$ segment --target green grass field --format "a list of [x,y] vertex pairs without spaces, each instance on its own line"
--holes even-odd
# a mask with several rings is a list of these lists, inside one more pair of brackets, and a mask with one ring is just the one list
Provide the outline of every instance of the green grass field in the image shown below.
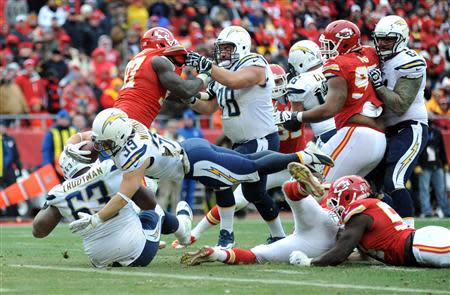
[[[178,263],[182,252],[169,247],[160,251],[151,265],[145,268],[123,268],[93,269],[83,252],[81,240],[68,231],[67,225],[61,225],[46,239],[34,239],[31,235],[31,226],[1,226],[0,238],[1,248],[1,294],[171,294],[258,294],[405,294],[450,294],[450,270],[391,267],[374,262],[359,262],[347,263],[338,267],[316,268],[301,268],[284,264],[246,265],[232,266],[216,263],[192,267],[183,267]],[[237,220],[235,227],[236,239],[239,247],[250,247],[265,240],[267,233],[265,225],[258,220]],[[450,227],[450,221],[441,219],[418,219],[415,226],[436,225]],[[204,235],[195,246],[195,249],[204,244],[215,244],[217,232],[213,230]],[[289,219],[284,219],[285,230],[291,231],[293,225]],[[169,236],[164,238],[169,245],[173,238]]]

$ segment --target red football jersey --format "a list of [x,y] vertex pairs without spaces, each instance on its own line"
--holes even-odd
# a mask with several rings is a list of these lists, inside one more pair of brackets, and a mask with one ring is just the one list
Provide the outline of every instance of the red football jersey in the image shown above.
[[323,73],[327,79],[339,76],[345,79],[347,83],[347,96],[345,104],[335,117],[336,126],[338,129],[344,127],[348,121],[353,115],[361,113],[366,102],[370,102],[377,107],[381,106],[383,103],[377,96],[375,89],[369,79],[368,70],[379,65],[379,60],[374,48],[367,46],[363,46],[361,50],[342,55],[326,60],[323,69]]
[[[139,53],[129,61],[126,67],[124,77],[124,84],[119,92],[118,98],[113,107],[123,110],[131,118],[143,124],[149,128],[151,124],[159,112],[163,101],[165,99],[167,91],[160,82],[156,73],[153,69],[151,62],[153,57],[159,55],[165,48],[158,50],[148,49],[144,50]],[[174,66],[174,70],[180,75],[181,69]]]
[[416,230],[408,227],[401,217],[387,204],[377,199],[369,198],[355,201],[346,209],[342,215],[343,222],[346,223],[353,216],[357,214],[365,214],[373,218],[373,224],[369,231],[364,233],[359,245],[362,251],[366,253],[370,256],[389,264],[394,265],[404,265],[405,251],[405,244],[409,235]]
[[[293,132],[286,130],[281,130],[277,133],[279,133],[280,145],[279,152],[285,154],[294,153],[304,149],[305,145],[304,134],[304,126],[302,125],[300,130]],[[280,111],[290,111],[290,102],[283,104],[278,101],[273,100],[274,106]]]

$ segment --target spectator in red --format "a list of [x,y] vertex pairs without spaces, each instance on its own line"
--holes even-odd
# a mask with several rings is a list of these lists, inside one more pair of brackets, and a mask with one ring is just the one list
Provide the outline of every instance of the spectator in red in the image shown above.
[[30,40],[29,36],[30,32],[30,28],[27,22],[27,16],[23,14],[19,14],[21,15],[17,15],[15,24],[11,31],[11,34],[13,34],[17,36],[21,42],[28,41]]
[[67,110],[68,110],[72,117],[77,114],[81,114],[86,116],[90,118],[91,117],[95,116],[95,112],[97,111],[97,102],[93,92],[91,88],[87,83],[87,79],[79,71],[70,83],[63,89],[62,96],[62,107]]
[[120,65],[121,61],[120,53],[116,49],[112,47],[112,41],[110,37],[106,35],[102,35],[99,39],[98,44],[98,48],[100,48],[104,49],[106,55],[105,56],[106,61],[111,62],[115,65],[118,66]]
[[422,52],[422,54],[425,58],[427,62],[427,78],[431,79],[432,84],[432,88],[433,88],[437,81],[441,80],[441,74],[443,74],[445,67],[445,61],[444,57],[440,54],[438,47],[436,43],[431,43],[428,48],[427,52]]
[[26,59],[23,64],[24,69],[17,74],[16,81],[17,85],[20,87],[30,109],[31,109],[33,100],[38,100],[42,106],[42,104],[45,97],[45,83],[36,70],[36,62],[32,59]]
[[[45,110],[43,105],[43,101],[40,99],[36,98],[31,100],[30,105],[30,114],[43,116],[44,115],[49,115],[48,111]],[[53,120],[49,118],[47,120],[37,119],[31,119],[30,122],[30,126],[34,128],[44,128],[46,129],[53,124]]]
[[111,108],[114,106],[114,102],[116,101],[118,97],[118,93],[123,84],[123,83],[122,79],[118,78],[113,78],[115,79],[112,79],[109,87],[104,90],[100,100],[100,102],[102,109]]
[[115,66],[112,62],[106,60],[106,51],[102,48],[97,48],[93,51],[92,55],[91,68],[91,72],[95,78],[95,84],[99,89],[103,90],[107,88],[110,84],[112,77],[117,75],[117,70]]

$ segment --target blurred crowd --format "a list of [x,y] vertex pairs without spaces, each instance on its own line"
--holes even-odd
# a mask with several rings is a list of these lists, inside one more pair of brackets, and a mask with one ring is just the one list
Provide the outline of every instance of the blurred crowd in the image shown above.
[[[450,97],[450,81],[443,79],[450,76],[450,13],[449,4],[447,0],[393,1],[382,0],[368,1],[348,0],[326,1],[253,0],[177,1],[132,0],[124,1],[108,0],[0,0],[0,52],[1,114],[55,114],[64,107],[72,116],[81,115],[89,122],[98,110],[112,106],[122,84],[122,74],[128,60],[139,51],[139,38],[148,28],[156,26],[168,27],[188,49],[211,55],[215,38],[223,27],[231,25],[241,25],[251,33],[256,51],[265,56],[269,63],[277,63],[287,67],[287,52],[293,43],[302,39],[310,39],[317,42],[321,32],[330,21],[337,19],[349,19],[358,25],[362,31],[364,43],[371,43],[370,34],[379,18],[387,14],[396,14],[406,18],[411,29],[410,47],[420,52],[428,62],[428,84],[426,95],[431,113],[439,116],[448,115],[448,101]],[[183,105],[162,109],[169,116],[181,117]],[[184,76],[190,77],[189,71],[185,69]]]
[[[407,20],[410,28],[410,47],[424,56],[428,63],[426,97],[430,117],[440,129],[450,127],[450,3],[446,0],[337,0],[333,1],[247,0],[234,1],[228,0],[177,0],[156,1],[152,0],[0,0],[0,114],[26,114],[39,115],[54,114],[57,119],[53,129],[61,120],[68,119],[75,130],[85,130],[99,110],[113,106],[123,82],[121,78],[125,67],[130,58],[140,51],[139,38],[149,28],[157,26],[169,28],[186,48],[212,57],[215,39],[222,28],[231,25],[241,25],[249,31],[253,40],[253,50],[263,55],[269,63],[281,64],[287,70],[287,57],[290,46],[299,40],[310,39],[317,42],[321,33],[328,23],[336,19],[347,19],[357,24],[361,30],[364,44],[372,44],[371,33],[379,19],[388,14],[400,15]],[[186,106],[168,101],[160,112],[170,119],[165,121],[168,130],[184,127],[186,118],[182,119]],[[23,122],[21,126],[42,127],[42,119],[31,119]],[[184,199],[192,198],[192,186],[184,184]],[[220,128],[220,116],[214,116],[210,126]],[[192,74],[188,69],[184,69],[182,74],[187,80]],[[48,154],[43,158],[52,162],[55,154]],[[183,188],[174,187],[175,195]],[[173,131],[173,136],[187,136]],[[439,165],[443,167],[447,164],[446,160]]]

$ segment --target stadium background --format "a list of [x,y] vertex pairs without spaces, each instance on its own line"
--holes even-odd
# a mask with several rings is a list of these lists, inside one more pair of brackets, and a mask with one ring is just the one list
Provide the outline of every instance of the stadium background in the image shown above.
[[[450,125],[450,11],[448,1],[386,1],[275,1],[226,1],[174,1],[52,0],[46,1],[0,0],[0,103],[1,125],[0,134],[7,134],[15,139],[20,158],[16,161],[9,162],[2,156],[1,186],[5,188],[16,181],[16,176],[34,171],[48,163],[54,164],[55,155],[49,157],[45,137],[56,118],[69,118],[73,127],[79,130],[87,129],[99,110],[112,106],[122,83],[123,71],[129,59],[139,51],[139,36],[149,28],[156,26],[168,27],[186,48],[211,56],[215,38],[222,28],[231,25],[241,25],[249,31],[253,40],[254,51],[261,54],[271,63],[279,64],[287,69],[287,54],[291,44],[303,39],[310,39],[317,42],[321,32],[330,21],[337,19],[347,19],[357,24],[361,30],[364,44],[371,44],[370,33],[379,19],[386,14],[396,14],[405,18],[410,26],[410,46],[426,58],[428,64],[426,96],[430,119],[443,135],[446,153],[450,156],[450,133],[447,129]],[[167,102],[153,126],[164,134],[177,137],[192,118],[201,132],[209,141],[227,144],[221,133],[220,112],[210,116],[198,116],[186,111],[186,106],[180,103]],[[414,184],[420,180],[421,170],[418,166],[411,182],[416,202],[416,214],[420,214],[419,193]],[[445,170],[449,180],[447,160],[444,153],[438,155],[437,167]],[[186,69],[181,73],[185,79],[191,78],[193,73]],[[205,194],[198,186],[196,196]],[[16,215],[17,211],[7,212],[1,214]],[[310,137],[311,132],[307,129],[306,136]]]

